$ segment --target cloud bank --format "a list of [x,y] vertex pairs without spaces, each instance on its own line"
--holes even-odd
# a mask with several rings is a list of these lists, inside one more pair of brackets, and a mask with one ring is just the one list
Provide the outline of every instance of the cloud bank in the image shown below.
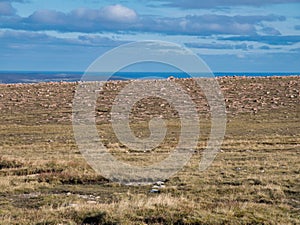
[[280,4],[295,3],[299,3],[300,1],[298,0],[216,0],[204,1],[198,0],[200,1],[194,0],[164,0],[162,5],[164,6],[171,7],[176,7],[184,9],[192,9],[199,8],[197,9],[210,8],[222,7],[243,6],[252,6],[254,7],[268,5]]
[[[240,15],[232,16],[214,14],[198,15],[189,15],[182,17],[163,17],[139,15],[132,9],[118,4],[108,6],[98,9],[79,8],[66,13],[53,10],[38,10],[27,17],[22,17],[15,15],[15,11],[8,2],[0,2],[6,7],[2,7],[0,11],[0,28],[6,28],[19,30],[38,31],[43,31],[47,30],[63,32],[79,32],[90,33],[113,32],[134,32],[157,33],[176,35],[194,35],[203,36],[219,34],[246,35],[253,35],[257,34],[257,29],[263,22],[282,21],[286,19],[284,16],[274,15],[260,15],[244,16]],[[276,33],[275,29],[267,26],[264,31]]]
[[290,35],[272,36],[268,35],[260,36],[262,35],[258,35],[256,36],[238,36],[226,37],[222,37],[218,38],[219,40],[238,41],[244,41],[259,42],[268,44],[273,45],[292,45],[298,43],[300,43],[300,36],[298,35]]
[[16,11],[9,2],[4,1],[0,1],[0,16],[10,16],[14,15]]

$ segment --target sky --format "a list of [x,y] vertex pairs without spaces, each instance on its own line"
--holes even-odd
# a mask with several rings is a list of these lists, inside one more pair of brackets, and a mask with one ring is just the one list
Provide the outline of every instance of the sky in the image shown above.
[[207,1],[187,0],[124,0],[119,1],[111,0],[18,0],[0,0],[0,71],[85,71],[94,60],[106,52],[120,45],[136,41],[149,40],[157,40],[173,42],[186,47],[190,49],[206,62],[213,72],[300,72],[300,0],[211,0]]

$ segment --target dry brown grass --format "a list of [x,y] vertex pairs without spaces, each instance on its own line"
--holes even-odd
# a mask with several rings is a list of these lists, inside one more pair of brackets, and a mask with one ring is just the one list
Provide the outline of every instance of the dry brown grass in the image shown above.
[[[224,78],[219,81],[224,92],[228,113],[228,120],[226,136],[220,152],[209,169],[201,173],[198,170],[199,161],[209,133],[210,124],[209,117],[205,115],[205,100],[190,87],[190,91],[199,106],[202,133],[197,150],[189,163],[166,182],[166,187],[158,194],[149,193],[151,186],[126,186],[110,182],[94,172],[87,164],[77,147],[73,135],[71,123],[71,103],[74,92],[74,84],[61,83],[29,85],[1,85],[0,106],[1,110],[0,141],[0,224],[178,224],[300,224],[300,159],[300,102],[300,77],[260,78],[254,79]],[[111,88],[109,95],[103,97],[103,102],[99,101],[98,120],[98,129],[104,143],[118,159],[137,165],[147,165],[164,158],[177,143],[178,121],[171,109],[166,108],[164,113],[169,120],[169,134],[162,145],[150,154],[132,152],[119,142],[113,134],[109,120],[109,104],[123,83],[112,83],[106,88]],[[133,122],[132,127],[138,135],[147,136],[146,123],[137,118]],[[177,80],[184,86],[189,87],[189,81]]]

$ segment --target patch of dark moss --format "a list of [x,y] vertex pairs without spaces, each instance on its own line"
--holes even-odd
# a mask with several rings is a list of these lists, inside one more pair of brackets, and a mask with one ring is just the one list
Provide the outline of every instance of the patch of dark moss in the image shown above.
[[44,182],[54,184],[67,184],[71,185],[86,184],[100,184],[107,183],[107,179],[99,175],[91,176],[85,175],[79,176],[81,175],[76,175],[64,172],[53,172],[49,173],[45,173],[39,174],[38,179],[39,182]]

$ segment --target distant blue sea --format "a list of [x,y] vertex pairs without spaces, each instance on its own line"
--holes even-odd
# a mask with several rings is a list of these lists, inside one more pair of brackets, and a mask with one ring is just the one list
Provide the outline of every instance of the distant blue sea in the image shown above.
[[[84,73],[82,72],[26,72],[0,71],[0,83],[10,84],[15,83],[28,83],[51,82],[58,82],[62,81],[69,82],[80,81]],[[97,80],[117,80],[140,79],[164,79],[172,76],[176,78],[185,78],[192,77],[185,73],[171,72],[170,73],[166,72],[118,72],[107,78],[106,74],[98,75],[100,74],[94,74],[90,76],[91,81],[95,78]],[[234,76],[258,77],[275,76],[300,76],[300,72],[274,72],[270,73],[260,72],[251,73],[247,72],[244,73],[240,72],[218,72],[213,74],[215,77]],[[198,75],[200,74],[194,75],[193,73],[193,77],[208,77],[204,74]]]

